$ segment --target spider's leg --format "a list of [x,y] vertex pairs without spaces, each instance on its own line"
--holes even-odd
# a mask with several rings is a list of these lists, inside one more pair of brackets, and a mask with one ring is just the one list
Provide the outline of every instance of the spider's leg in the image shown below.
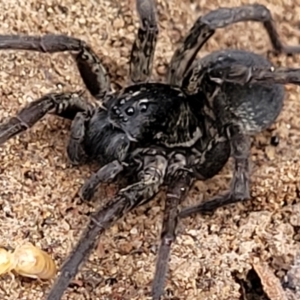
[[255,4],[250,5],[244,5],[239,7],[227,8],[221,8],[214,10],[203,16],[197,19],[193,26],[185,38],[183,42],[175,52],[171,60],[167,76],[167,81],[168,83],[180,86],[183,79],[191,64],[199,51],[205,43],[214,33],[216,29],[225,27],[238,22],[251,21],[261,22],[264,26],[268,34],[275,52],[291,54],[300,53],[300,46],[284,46],[280,39],[270,11],[263,5]]
[[168,267],[170,252],[172,243],[175,241],[177,224],[178,222],[179,206],[186,196],[192,183],[192,178],[190,173],[181,169],[185,167],[186,164],[184,156],[179,159],[181,160],[174,163],[174,169],[171,176],[167,175],[169,184],[168,185],[167,193],[165,203],[165,207],[162,227],[160,248],[159,248],[154,278],[152,286],[152,294],[153,300],[159,300],[163,293],[164,285]]
[[74,56],[78,69],[86,86],[92,95],[97,99],[102,100],[105,94],[111,90],[109,76],[101,61],[94,51],[82,40],[64,35],[60,35],[48,34],[50,35],[38,36],[3,35],[0,35],[0,49],[23,50],[35,51],[47,53],[51,53],[69,51],[73,51],[77,52]]
[[237,128],[232,127],[231,130],[229,139],[231,144],[232,156],[234,159],[234,172],[229,191],[228,191],[223,194],[218,195],[209,200],[199,204],[192,207],[188,207],[184,209],[180,212],[180,217],[186,217],[192,214],[197,213],[205,213],[213,211],[219,207],[231,204],[251,198],[250,197],[250,180],[249,176],[250,160],[250,137],[245,135]]
[[95,245],[97,237],[118,220],[135,207],[143,204],[157,194],[160,188],[163,183],[168,163],[167,159],[163,156],[158,154],[154,155],[146,155],[144,158],[144,168],[138,175],[139,181],[119,191],[115,198],[103,207],[99,208],[92,216],[80,239],[62,267],[60,274],[47,297],[46,300],[59,300],[68,286],[73,277],[77,274],[79,267],[85,259],[92,251]]
[[72,122],[70,133],[70,136],[67,147],[67,151],[68,157],[72,164],[75,165],[83,164],[86,160],[86,155],[83,144],[86,132],[86,126],[87,122],[91,119],[91,112],[93,112],[89,110],[85,110],[85,111],[77,113]]
[[233,64],[228,67],[212,67],[208,72],[209,79],[218,83],[228,82],[235,83],[243,85],[249,83],[254,83],[258,82],[274,84],[274,83],[287,84],[293,84],[300,85],[300,68],[270,67],[249,67],[242,65],[237,64]]
[[156,9],[154,0],[136,0],[136,4],[137,10],[140,20],[140,25],[135,39],[131,50],[130,61],[130,77],[132,82],[136,83],[141,82],[145,82],[150,79],[152,71],[153,60],[157,41],[158,31]]
[[65,118],[72,119],[74,118],[77,112],[84,111],[88,108],[88,103],[82,98],[80,94],[76,93],[64,93],[56,94],[52,93],[44,96],[37,100],[32,102],[23,109],[15,116],[10,118],[7,122],[0,124],[0,145],[16,135],[26,130],[31,127],[37,122],[45,115],[48,113],[52,113]]
[[112,181],[119,173],[123,171],[124,167],[118,160],[115,160],[105,165],[99,169],[96,173],[93,173],[91,177],[87,179],[83,186],[81,188],[79,194],[81,199],[88,201],[92,198],[98,185],[101,183],[106,183]]

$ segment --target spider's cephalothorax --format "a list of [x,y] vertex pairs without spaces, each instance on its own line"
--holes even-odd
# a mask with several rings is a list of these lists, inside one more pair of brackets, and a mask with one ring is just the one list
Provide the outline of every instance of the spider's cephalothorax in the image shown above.
[[[178,217],[184,217],[196,212],[210,211],[220,206],[249,198],[249,169],[250,135],[259,132],[274,122],[281,110],[284,98],[283,83],[300,83],[300,69],[274,68],[265,58],[250,52],[239,50],[217,51],[193,63],[198,52],[215,30],[236,22],[247,21],[261,21],[268,33],[275,51],[289,54],[300,53],[300,47],[286,47],[282,45],[268,9],[261,5],[248,5],[232,8],[217,9],[198,19],[172,57],[167,74],[166,83],[147,83],[151,73],[158,32],[154,0],[137,0],[137,9],[141,22],[132,48],[130,60],[130,77],[133,84],[117,93],[111,91],[109,77],[99,58],[84,41],[63,35],[30,36],[0,35],[0,49],[27,50],[51,53],[65,51],[73,51],[77,53],[74,58],[85,85],[96,100],[101,100],[101,105],[89,105],[79,93],[48,94],[33,102],[0,126],[0,144],[33,125],[48,112],[72,120],[71,133],[66,152],[73,164],[79,164],[91,159],[97,161],[103,166],[86,181],[80,192],[81,197],[86,200],[91,199],[97,186],[102,182],[113,180],[120,173],[129,179],[128,186],[120,190],[108,204],[95,212],[81,238],[61,269],[61,274],[47,298],[53,300],[60,299],[70,281],[77,273],[80,265],[92,250],[97,236],[131,209],[153,198],[164,184],[168,186],[160,246],[152,292],[153,299],[159,299],[163,292],[164,281],[171,244],[174,240]],[[194,179],[204,180],[218,174],[231,154],[234,159],[234,174],[229,191],[197,206],[185,209],[179,215],[178,208]]]

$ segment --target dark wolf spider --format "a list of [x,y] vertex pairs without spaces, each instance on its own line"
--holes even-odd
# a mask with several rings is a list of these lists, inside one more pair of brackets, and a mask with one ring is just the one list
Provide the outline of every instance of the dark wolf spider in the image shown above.
[[[269,35],[275,52],[290,54],[300,53],[300,46],[286,47],[281,43],[269,10],[264,6],[256,4],[230,8],[219,8],[199,18],[171,59],[165,84],[147,82],[151,76],[153,59],[158,33],[154,0],[137,0],[137,9],[141,22],[132,49],[130,59],[130,77],[133,84],[117,93],[111,91],[109,76],[94,51],[82,40],[62,35],[28,36],[0,35],[0,49],[27,50],[52,53],[73,50],[76,64],[86,87],[99,103],[94,105],[87,103],[79,93],[48,94],[30,104],[0,127],[0,144],[31,127],[48,112],[72,120],[71,134],[67,149],[71,163],[78,164],[91,160],[97,161],[103,166],[86,181],[80,192],[81,199],[90,200],[99,184],[115,180],[120,174],[129,179],[128,186],[120,190],[114,198],[94,213],[81,238],[61,269],[61,273],[48,296],[48,300],[61,299],[71,280],[77,273],[80,265],[93,249],[97,236],[132,209],[147,202],[157,194],[163,185],[168,185],[160,247],[152,290],[153,299],[159,299],[162,294],[171,244],[175,238],[175,230],[179,217],[185,217],[193,213],[211,211],[223,205],[250,198],[249,185],[249,167],[250,135],[260,132],[273,123],[282,109],[285,83],[300,83],[300,69],[276,69],[264,58],[251,52],[240,50],[230,50],[214,52],[192,64],[199,50],[217,29],[237,22],[248,21],[262,22]],[[229,191],[195,207],[185,209],[179,213],[178,208],[195,179],[204,180],[212,177],[222,169],[231,154],[234,159],[235,167],[231,186]]]

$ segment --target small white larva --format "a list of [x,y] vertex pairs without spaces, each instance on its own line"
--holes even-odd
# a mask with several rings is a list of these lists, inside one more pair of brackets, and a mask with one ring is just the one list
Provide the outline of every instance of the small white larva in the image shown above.
[[51,279],[57,274],[57,269],[54,261],[49,254],[42,250],[36,247],[28,242],[16,248],[14,252],[8,252],[5,248],[0,248],[0,275],[8,273],[13,271],[18,274],[22,276],[36,279],[47,280]]

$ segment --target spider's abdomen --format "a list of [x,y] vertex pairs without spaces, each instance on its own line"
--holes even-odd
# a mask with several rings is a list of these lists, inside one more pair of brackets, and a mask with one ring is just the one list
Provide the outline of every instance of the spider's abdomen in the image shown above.
[[[259,83],[242,85],[233,83],[225,83],[221,84],[220,89],[211,100],[214,111],[223,124],[232,122],[236,122],[249,133],[254,133],[259,132],[272,124],[279,114],[283,106],[284,94],[284,87],[279,84],[273,84]],[[235,64],[243,65],[248,67],[259,66],[257,67],[267,66],[271,66],[270,62],[262,56],[254,53],[242,50],[225,50],[211,53],[196,63],[201,65],[204,70],[208,68],[221,67],[226,67]],[[216,82],[209,81],[207,89],[211,94],[217,86]],[[210,87],[213,90],[209,91]]]
[[154,142],[169,147],[191,147],[202,134],[198,126],[198,120],[190,108],[188,96],[178,88],[172,87],[169,85],[158,83],[145,83],[135,85],[125,88],[121,94],[115,99],[113,104],[109,107],[109,122],[124,131],[127,135],[129,140],[141,143],[144,145]]

